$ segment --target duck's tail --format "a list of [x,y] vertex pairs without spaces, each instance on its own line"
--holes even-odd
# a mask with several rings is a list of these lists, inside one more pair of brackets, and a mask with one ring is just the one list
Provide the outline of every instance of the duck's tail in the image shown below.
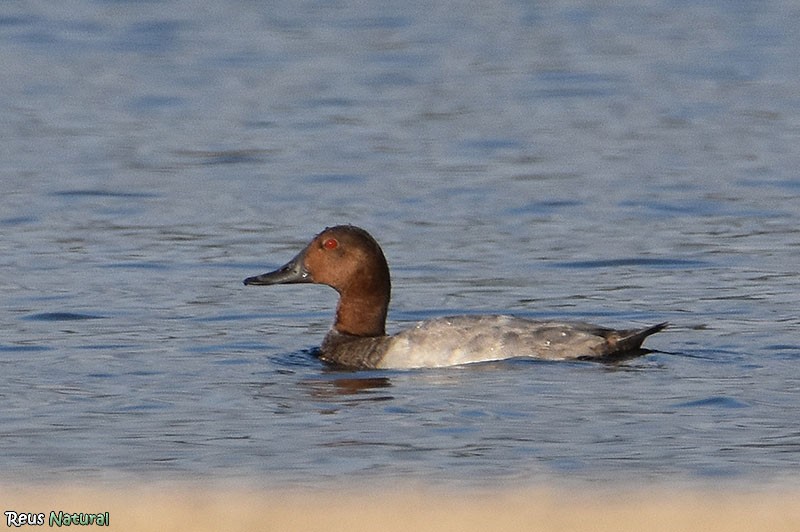
[[641,329],[617,330],[609,330],[606,336],[606,348],[604,353],[593,360],[614,361],[619,361],[642,356],[652,351],[642,347],[643,342],[647,337],[660,331],[669,326],[669,322],[663,322],[652,326]]
[[669,326],[669,322],[663,322],[656,325],[642,329],[637,329],[618,331],[619,336],[614,339],[617,352],[622,352],[633,351],[641,348],[642,344],[647,337],[660,331]]

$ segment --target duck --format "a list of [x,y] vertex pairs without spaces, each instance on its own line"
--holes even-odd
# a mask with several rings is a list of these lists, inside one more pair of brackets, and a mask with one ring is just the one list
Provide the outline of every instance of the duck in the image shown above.
[[337,291],[339,298],[332,327],[325,337],[318,351],[321,360],[334,366],[353,369],[394,369],[437,368],[525,357],[548,360],[577,360],[616,361],[635,357],[650,352],[642,347],[644,339],[668,327],[667,321],[649,327],[618,330],[578,321],[537,320],[503,314],[446,316],[425,320],[392,335],[386,335],[386,323],[391,291],[390,272],[386,258],[378,242],[364,229],[351,225],[338,225],[322,230],[291,260],[277,270],[244,279],[244,286],[312,283],[326,285]]

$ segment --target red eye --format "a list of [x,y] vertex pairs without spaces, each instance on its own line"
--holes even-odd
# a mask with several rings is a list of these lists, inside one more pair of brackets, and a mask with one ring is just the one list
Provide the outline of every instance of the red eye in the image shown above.
[[339,244],[337,240],[334,238],[328,238],[323,242],[323,246],[325,249],[332,250],[337,248]]

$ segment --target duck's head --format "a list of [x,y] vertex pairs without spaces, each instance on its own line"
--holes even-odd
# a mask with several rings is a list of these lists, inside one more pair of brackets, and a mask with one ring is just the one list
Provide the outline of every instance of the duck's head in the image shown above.
[[327,228],[316,236],[307,246],[290,261],[277,270],[245,279],[244,285],[264,285],[306,283],[325,284],[335,289],[340,295],[334,327],[338,332],[358,336],[379,336],[385,334],[385,323],[390,295],[390,281],[388,265],[380,247],[373,237],[363,229],[348,224]]

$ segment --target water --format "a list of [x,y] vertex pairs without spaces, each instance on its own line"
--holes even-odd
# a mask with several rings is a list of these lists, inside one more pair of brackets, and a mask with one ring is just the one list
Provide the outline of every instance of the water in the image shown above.
[[[477,485],[615,481],[747,484],[794,482],[800,469],[798,300],[800,88],[798,9],[793,2],[477,2],[468,6],[406,2],[149,2],[76,0],[62,3],[3,2],[0,14],[0,173],[4,190],[0,207],[0,369],[0,470],[4,481],[227,479],[259,484],[311,486],[370,480]],[[394,292],[388,329],[445,313],[508,312],[523,316],[585,319],[616,327],[670,321],[675,325],[647,342],[660,352],[620,365],[510,361],[444,370],[349,372],[327,370],[312,354],[331,322],[336,293],[321,286],[243,287],[241,279],[281,265],[323,226],[350,222],[366,227],[381,242],[392,267]]]

